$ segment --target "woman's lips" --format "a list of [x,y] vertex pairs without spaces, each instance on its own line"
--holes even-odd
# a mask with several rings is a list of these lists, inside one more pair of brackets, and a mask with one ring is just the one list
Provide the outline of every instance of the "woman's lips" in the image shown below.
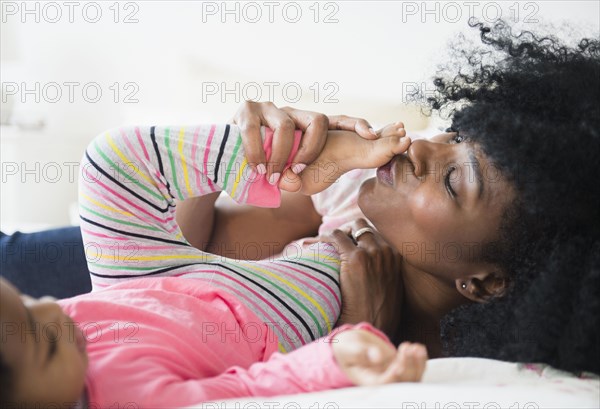
[[392,160],[377,169],[377,179],[383,183],[392,186],[394,181],[393,169],[394,159],[394,157]]

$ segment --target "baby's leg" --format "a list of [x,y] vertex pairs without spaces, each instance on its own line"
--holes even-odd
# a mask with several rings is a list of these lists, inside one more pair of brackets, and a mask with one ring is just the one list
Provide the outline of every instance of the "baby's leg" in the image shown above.
[[[405,137],[405,131],[401,123],[395,123],[387,126],[378,131],[380,138],[375,140],[364,139],[354,132],[346,131],[330,131],[324,148],[319,157],[300,174],[301,192],[308,195],[317,193],[324,190],[332,184],[343,174],[354,169],[363,169],[374,168],[384,165],[396,155],[405,152],[411,144],[410,138]],[[296,191],[298,181],[286,178],[286,182],[291,181],[296,184]],[[286,190],[292,190],[285,186],[281,186]]]

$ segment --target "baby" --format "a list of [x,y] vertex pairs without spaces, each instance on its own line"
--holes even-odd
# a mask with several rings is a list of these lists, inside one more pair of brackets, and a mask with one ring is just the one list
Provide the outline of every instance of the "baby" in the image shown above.
[[[195,127],[136,127],[115,129],[98,136],[89,146],[82,161],[80,184],[81,225],[94,292],[58,302],[24,299],[7,281],[0,281],[1,299],[0,383],[2,387],[1,403],[24,406],[157,407],[185,406],[209,400],[306,392],[349,386],[420,380],[427,358],[424,346],[404,343],[397,350],[382,333],[367,324],[340,327],[332,332],[340,312],[339,255],[324,242],[306,249],[296,258],[247,262],[215,256],[193,248],[184,238],[174,218],[175,201],[224,189],[235,201],[261,206],[278,206],[281,191],[252,170],[245,160],[239,130],[231,125],[209,125]],[[298,177],[285,173],[282,183],[308,194],[324,189],[348,169],[382,165],[409,146],[400,128],[385,127],[379,140],[367,141],[348,131],[331,132],[321,156]],[[269,148],[273,133],[263,128],[264,146]],[[292,159],[302,136],[297,132]],[[328,167],[327,179],[319,173]]]

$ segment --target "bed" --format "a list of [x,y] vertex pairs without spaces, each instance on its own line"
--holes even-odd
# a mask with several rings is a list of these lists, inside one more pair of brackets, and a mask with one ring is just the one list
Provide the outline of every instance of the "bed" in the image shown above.
[[202,403],[192,407],[199,408],[237,408],[241,409],[260,408],[310,408],[314,409],[355,408],[401,408],[410,409],[433,408],[447,409],[454,408],[509,408],[513,409],[554,408],[600,408],[600,376],[585,372],[578,377],[542,364],[519,364],[479,358],[441,358],[429,360],[422,383],[402,383],[373,387],[357,387],[311,393],[263,398],[250,398]]

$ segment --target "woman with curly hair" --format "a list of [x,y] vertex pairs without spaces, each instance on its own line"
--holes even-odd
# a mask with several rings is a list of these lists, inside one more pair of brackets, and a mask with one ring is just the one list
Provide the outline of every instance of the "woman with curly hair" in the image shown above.
[[[427,100],[433,110],[449,109],[452,125],[444,134],[410,143],[400,123],[385,127],[377,140],[364,139],[354,132],[330,131],[325,141],[308,131],[303,136],[289,128],[290,117],[306,131],[312,123],[310,115],[289,109],[280,112],[272,105],[248,104],[235,119],[239,126],[201,126],[196,129],[161,127],[120,128],[97,137],[86,152],[80,186],[83,237],[99,249],[111,249],[115,239],[135,242],[134,254],[111,256],[97,251],[89,269],[95,292],[59,302],[71,319],[54,306],[30,302],[23,307],[14,288],[2,283],[2,369],[3,399],[33,402],[77,400],[102,405],[139,399],[142,405],[187,405],[200,400],[256,394],[292,393],[318,388],[419,379],[423,370],[424,350],[404,343],[397,354],[383,335],[368,325],[334,335],[345,342],[331,348],[316,343],[300,347],[331,331],[332,324],[372,323],[396,342],[423,342],[432,356],[477,356],[515,361],[543,362],[564,370],[598,372],[598,299],[600,198],[594,172],[599,155],[600,67],[598,41],[584,39],[573,49],[550,37],[539,38],[527,32],[515,37],[501,21],[490,28],[476,22],[483,44],[499,56],[489,65],[482,60],[489,50],[457,49],[467,62],[456,76],[435,78],[436,95]],[[115,343],[112,333],[103,334],[86,352],[80,333],[35,343],[20,342],[38,324],[73,324],[72,319],[108,330],[119,320],[141,322],[136,345]],[[230,325],[259,327],[259,338],[222,342],[228,330],[214,325],[210,317]],[[245,244],[273,242],[268,259],[248,263]],[[238,202],[279,208],[274,210],[213,205],[222,189]],[[338,118],[328,125],[334,129],[365,125]],[[265,117],[272,119],[275,134],[258,128]],[[320,238],[298,244],[289,242],[318,231]],[[190,349],[192,336],[213,336]],[[314,195],[281,195],[278,187]],[[128,167],[127,157],[136,157],[138,167]],[[301,256],[289,257],[289,248],[300,249]],[[272,154],[264,157],[261,137]],[[14,395],[6,399],[5,385],[9,385]],[[181,200],[175,224],[175,200]],[[369,219],[347,223],[361,214]],[[13,324],[22,320],[29,332]],[[359,170],[379,166],[376,173]]]
[[584,39],[571,49],[552,37],[538,37],[527,31],[515,37],[504,23],[498,22],[492,29],[476,22],[483,44],[500,55],[495,65],[480,64],[481,51],[466,51],[462,53],[473,71],[450,78],[436,78],[437,95],[427,101],[433,109],[443,109],[459,103],[467,104],[452,111],[452,131],[456,131],[465,141],[479,146],[490,160],[507,176],[517,192],[515,199],[504,211],[495,248],[485,258],[508,272],[509,283],[504,295],[488,302],[463,305],[445,316],[441,324],[445,353],[450,356],[477,356],[513,361],[543,362],[564,370],[600,372],[600,336],[596,320],[599,312],[600,256],[600,189],[596,169],[600,162],[600,45],[597,39]]

